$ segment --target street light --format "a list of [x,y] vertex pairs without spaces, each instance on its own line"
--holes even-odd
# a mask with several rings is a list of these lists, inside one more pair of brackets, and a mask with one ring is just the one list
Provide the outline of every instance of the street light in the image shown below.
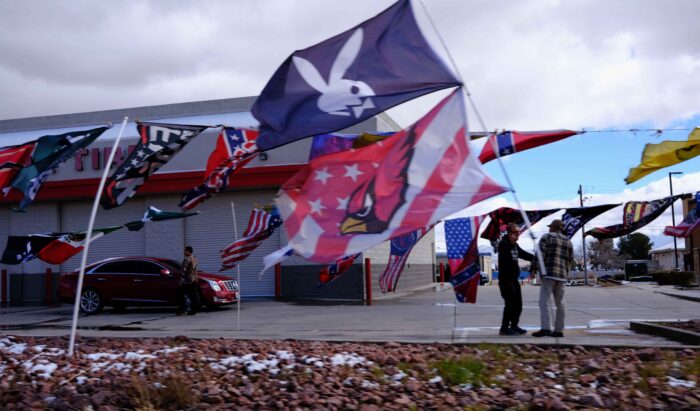
[[[674,248],[675,268],[677,272],[679,268],[678,264],[677,241],[675,236],[673,238],[674,244]],[[669,172],[669,178],[670,194],[673,198],[672,175],[679,175],[684,173],[681,172]],[[671,205],[672,215],[672,225],[675,226],[675,214],[673,201]]]

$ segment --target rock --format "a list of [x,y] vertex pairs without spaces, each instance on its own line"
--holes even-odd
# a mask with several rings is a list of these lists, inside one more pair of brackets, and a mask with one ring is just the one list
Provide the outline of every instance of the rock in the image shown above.
[[532,397],[531,395],[522,391],[516,391],[514,394],[514,398],[519,401],[525,403],[527,403],[531,401]]
[[98,391],[97,393],[93,394],[90,398],[92,402],[95,406],[99,406],[103,404],[109,398],[110,394],[109,392],[105,391]]
[[596,381],[596,377],[590,374],[582,374],[579,379],[582,383],[587,384],[589,384],[595,381]]
[[589,360],[586,365],[582,368],[581,373],[584,374],[594,373],[595,372],[601,370],[601,369],[600,365],[593,360]]

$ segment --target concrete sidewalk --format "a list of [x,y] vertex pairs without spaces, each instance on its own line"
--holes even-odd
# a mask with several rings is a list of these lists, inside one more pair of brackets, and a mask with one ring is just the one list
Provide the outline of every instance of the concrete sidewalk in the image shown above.
[[[327,302],[299,301],[243,300],[239,318],[236,306],[184,317],[174,316],[174,308],[131,308],[121,314],[109,309],[98,315],[80,317],[80,335],[111,337],[159,337],[183,335],[195,338],[291,339],[340,341],[382,341],[480,343],[531,343],[620,346],[678,346],[675,342],[630,331],[629,321],[668,321],[700,318],[700,306],[696,302],[678,299],[659,293],[665,289],[646,285],[630,284],[616,287],[566,287],[567,314],[565,338],[535,338],[529,335],[502,338],[498,333],[503,306],[498,287],[494,285],[479,287],[478,304],[456,304],[452,290],[448,288],[440,292],[428,289],[405,295],[375,301],[371,306]],[[72,305],[38,309],[0,309],[0,335],[68,335],[71,323]],[[521,326],[531,331],[539,329],[538,286],[525,285],[522,289],[524,303]]]

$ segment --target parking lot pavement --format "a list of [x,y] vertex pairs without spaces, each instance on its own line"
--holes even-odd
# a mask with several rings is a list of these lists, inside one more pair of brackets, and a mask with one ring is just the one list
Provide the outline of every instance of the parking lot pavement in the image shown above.
[[[436,291],[428,289],[394,298],[380,299],[369,307],[355,303],[254,300],[244,300],[239,311],[235,305],[211,311],[201,312],[195,316],[175,316],[175,307],[131,308],[124,312],[116,312],[109,308],[99,315],[79,317],[79,334],[84,336],[135,337],[159,337],[185,335],[195,338],[302,339],[341,341],[382,341],[474,343],[478,342],[604,345],[678,345],[674,342],[629,331],[629,322],[643,320],[682,320],[700,317],[700,306],[697,302],[682,300],[660,293],[664,288],[632,284],[615,287],[566,287],[567,312],[565,338],[534,338],[528,335],[516,337],[502,337],[497,335],[503,306],[498,287],[494,285],[479,287],[478,304],[456,304],[452,290]],[[73,306],[63,305],[59,307],[18,307],[0,310],[0,334],[44,336],[69,335]],[[523,310],[521,326],[531,331],[539,329],[538,287],[525,285],[523,289]]]

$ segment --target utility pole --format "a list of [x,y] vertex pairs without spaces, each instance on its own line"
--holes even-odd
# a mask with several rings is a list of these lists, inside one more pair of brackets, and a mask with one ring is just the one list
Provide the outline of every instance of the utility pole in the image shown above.
[[[678,253],[677,246],[677,240],[675,236],[673,238],[674,244],[674,248],[675,268],[677,272],[679,269]],[[677,174],[684,174],[681,172],[669,172],[668,174],[669,178],[670,196],[673,197],[672,175]],[[675,214],[673,201],[671,205],[672,215],[672,225],[675,226]]]
[[[585,228],[583,224],[581,228],[582,240],[583,257],[584,275],[584,283],[587,287],[588,283],[587,265],[586,256],[586,251],[585,232]],[[580,206],[583,207],[583,194],[582,187],[583,186],[579,185],[578,193],[580,197]]]

